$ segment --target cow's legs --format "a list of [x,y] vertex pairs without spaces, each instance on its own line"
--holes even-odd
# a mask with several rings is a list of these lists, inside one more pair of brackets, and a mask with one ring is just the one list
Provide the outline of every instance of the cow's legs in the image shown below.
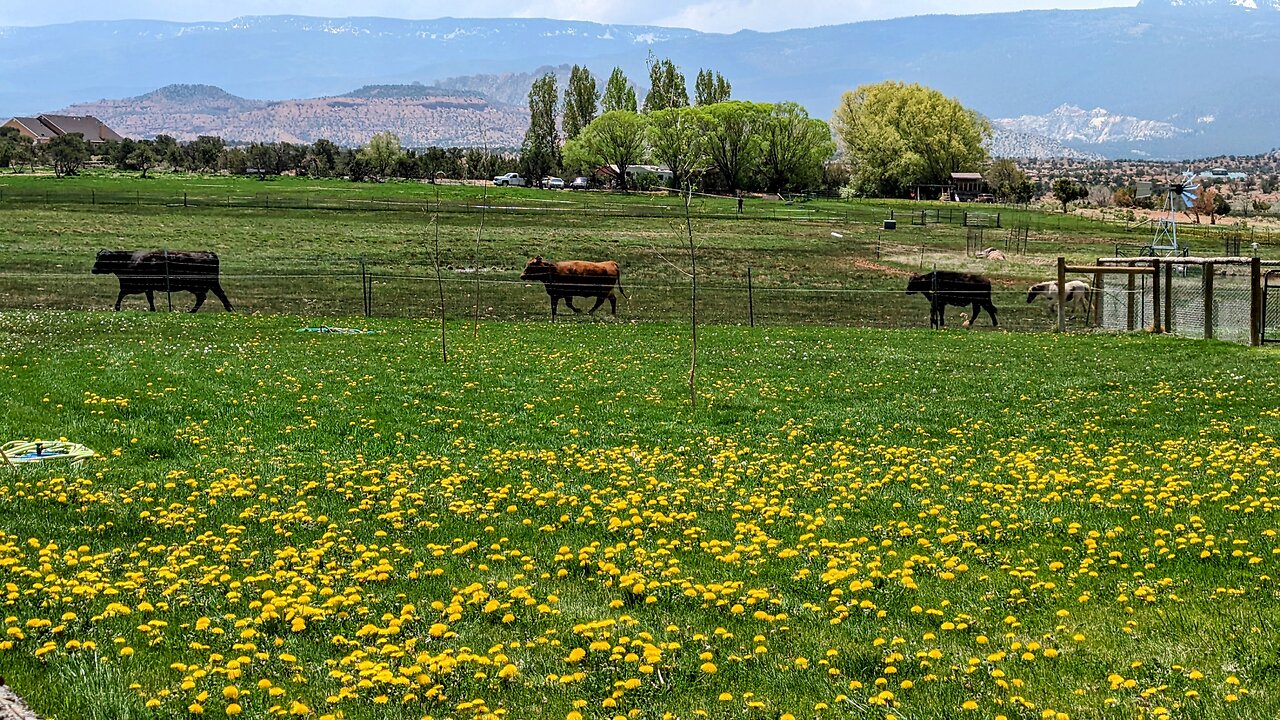
[[581,310],[572,304],[572,296],[566,296],[564,299],[566,306],[576,314],[581,314]]
[[196,301],[193,307],[189,312],[194,313],[198,311],[205,301],[207,296],[207,291],[193,291]]
[[980,314],[982,306],[981,302],[975,301],[972,307],[971,318],[967,326],[969,329],[975,326]]
[[154,291],[149,289],[145,291],[146,297],[149,305],[150,311],[155,312],[156,310],[154,299]]
[[116,301],[114,307],[114,311],[120,311],[121,309],[122,302],[126,295],[126,293],[122,288],[119,293]]
[[559,297],[555,296],[551,296],[550,303],[551,301],[551,319],[553,323],[556,322],[558,309]]
[[611,309],[611,315],[616,317],[616,309],[617,303],[616,298],[612,293],[607,297],[610,303]]
[[[998,327],[998,321],[996,317],[996,309],[993,303],[988,301],[983,304],[992,322],[992,327]],[[976,321],[977,311],[975,308],[974,317]]]
[[222,303],[226,311],[230,312],[234,311],[231,304],[223,289],[220,287],[220,283],[214,283],[211,288],[214,294]]
[[604,302],[607,296],[598,296],[595,303],[588,313],[589,314],[593,314]]

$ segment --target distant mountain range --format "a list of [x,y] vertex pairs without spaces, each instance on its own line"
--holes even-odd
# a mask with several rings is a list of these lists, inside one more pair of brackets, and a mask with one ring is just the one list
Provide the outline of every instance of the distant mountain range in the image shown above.
[[[0,75],[0,114],[22,115],[82,104],[90,98],[134,98],[171,84],[207,84],[226,89],[226,111],[248,116],[251,125],[267,115],[291,124],[331,103],[355,102],[390,122],[394,107],[418,106],[400,134],[415,138],[418,128],[461,111],[454,133],[431,132],[430,137],[466,138],[472,116],[494,117],[524,105],[522,91],[535,67],[581,63],[601,77],[620,65],[645,93],[647,53],[671,58],[691,77],[703,66],[721,71],[733,82],[735,97],[766,101],[795,100],[817,117],[828,118],[843,92],[863,83],[894,79],[932,85],[992,118],[1011,118],[1020,134],[1038,116],[1051,141],[1108,156],[1176,157],[1257,153],[1280,145],[1280,32],[1280,0],[1142,0],[1137,7],[1079,11],[1041,11],[965,16],[928,16],[766,33],[746,31],[728,35],[677,29],[550,20],[398,20],[373,18],[323,19],[289,16],[249,17],[223,23],[81,22],[32,28],[0,28],[6,71]],[[403,86],[423,81],[432,97],[352,98],[351,88],[381,85]],[[242,98],[319,98],[285,105],[237,105]],[[1107,108],[1101,124],[1090,110],[1077,119],[1073,108]],[[279,128],[302,138],[300,124]],[[333,120],[334,132],[345,131],[344,120]]]
[[527,109],[494,101],[478,92],[412,85],[371,85],[334,96],[269,102],[238,97],[210,85],[172,85],[132,98],[77,104],[64,109],[66,114],[96,116],[117,132],[130,137],[147,138],[162,134],[189,141],[201,135],[216,135],[230,141],[311,143],[323,137],[343,146],[363,146],[376,131],[392,130],[406,147],[489,145],[495,147],[518,147],[528,124]]

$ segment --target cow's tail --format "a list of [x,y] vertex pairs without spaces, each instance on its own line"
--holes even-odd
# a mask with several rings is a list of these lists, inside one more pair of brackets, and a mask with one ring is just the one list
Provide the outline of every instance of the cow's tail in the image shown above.
[[617,282],[618,289],[625,299],[629,300],[631,299],[629,295],[627,295],[621,284],[621,272],[619,267]]

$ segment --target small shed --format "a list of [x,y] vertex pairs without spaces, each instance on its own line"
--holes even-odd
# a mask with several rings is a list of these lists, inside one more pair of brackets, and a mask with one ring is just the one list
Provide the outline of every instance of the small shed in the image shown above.
[[953,200],[964,202],[973,202],[983,191],[985,183],[981,173],[963,172],[953,172],[951,175]]

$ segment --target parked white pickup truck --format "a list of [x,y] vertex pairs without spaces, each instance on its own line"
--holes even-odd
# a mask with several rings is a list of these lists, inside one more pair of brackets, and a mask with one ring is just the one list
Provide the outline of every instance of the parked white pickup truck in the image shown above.
[[515,172],[511,172],[493,178],[493,181],[496,186],[526,186],[526,181]]

